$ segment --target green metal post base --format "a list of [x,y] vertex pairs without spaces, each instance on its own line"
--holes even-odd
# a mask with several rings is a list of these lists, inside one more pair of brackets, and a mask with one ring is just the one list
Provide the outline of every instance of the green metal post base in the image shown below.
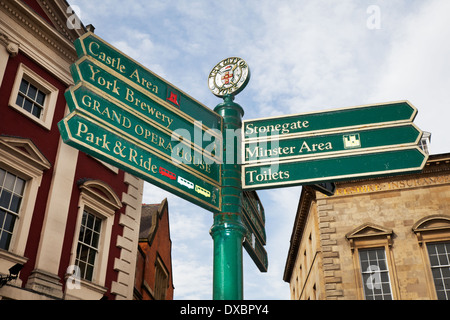
[[214,242],[213,300],[243,300],[243,269],[242,246],[242,242],[245,231],[245,228],[240,221],[240,216],[236,215],[231,215],[219,214],[215,216],[213,227],[210,232]]

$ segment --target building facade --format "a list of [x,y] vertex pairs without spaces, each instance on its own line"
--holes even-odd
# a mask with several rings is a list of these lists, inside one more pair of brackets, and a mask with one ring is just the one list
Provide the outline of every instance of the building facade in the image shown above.
[[[73,41],[87,31],[64,0],[9,0],[0,2],[0,274],[3,278],[16,269],[21,269],[16,280],[1,282],[0,299],[133,299],[134,281],[143,188],[143,181],[64,144],[61,139],[57,124],[68,112],[64,93],[73,83],[69,68],[77,58]],[[76,24],[66,23],[70,20]]]
[[350,300],[375,299],[413,300],[418,299],[450,299],[450,154],[431,155],[422,173],[380,178],[336,183],[336,193],[332,196],[326,196],[308,187],[303,187],[291,238],[291,243],[285,267],[284,280],[290,284],[291,299],[346,299]]
[[171,251],[172,245],[170,237],[169,220],[169,212],[167,198],[159,204],[147,204],[142,206],[141,223],[139,237],[139,245],[136,266],[135,294],[134,296],[136,300],[173,300],[174,290],[172,275]]

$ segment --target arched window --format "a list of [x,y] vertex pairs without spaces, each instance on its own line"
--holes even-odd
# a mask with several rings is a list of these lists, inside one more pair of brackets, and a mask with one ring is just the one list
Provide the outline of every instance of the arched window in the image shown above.
[[417,221],[412,228],[417,237],[418,242],[421,248],[422,256],[426,266],[427,282],[430,296],[436,299],[443,300],[450,300],[450,216],[446,215],[431,215]]

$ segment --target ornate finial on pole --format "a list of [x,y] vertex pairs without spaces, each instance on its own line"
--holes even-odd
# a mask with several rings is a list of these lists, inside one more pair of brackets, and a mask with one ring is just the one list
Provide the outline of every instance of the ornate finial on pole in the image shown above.
[[250,70],[247,63],[243,59],[236,57],[231,57],[223,60],[216,65],[210,73],[208,80],[208,84],[209,88],[214,95],[224,98],[228,95],[233,97],[244,89],[250,80]]

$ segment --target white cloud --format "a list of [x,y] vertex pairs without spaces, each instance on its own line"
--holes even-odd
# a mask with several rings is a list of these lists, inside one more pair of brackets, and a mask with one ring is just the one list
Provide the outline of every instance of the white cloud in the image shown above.
[[[249,63],[252,75],[249,85],[236,99],[246,112],[245,119],[257,118],[404,99],[410,100],[420,111],[415,123],[422,129],[432,132],[432,152],[449,152],[446,130],[449,117],[450,73],[450,30],[448,16],[450,4],[447,0],[422,1],[418,0],[347,0],[337,1],[325,0],[303,1],[281,0],[274,1],[260,0],[217,2],[204,0],[132,1],[101,1],[73,0],[69,2],[80,6],[83,23],[95,25],[98,34],[153,71],[211,108],[221,102],[208,91],[206,83],[208,73],[217,62],[228,56],[240,56]],[[210,299],[212,295],[212,240],[208,232],[212,222],[212,214],[155,187],[147,186],[144,195],[144,203],[158,203],[167,196],[169,203],[175,288],[175,298],[180,299],[197,298]],[[259,192],[266,211],[267,248],[269,256],[269,272],[261,275],[250,259],[246,256],[244,283],[245,299],[289,299],[289,289],[282,279],[291,232],[301,188],[289,188]],[[381,15],[380,29],[371,30],[367,28],[367,8],[371,5],[379,6]]]
[[173,277],[175,289],[174,294],[174,299],[191,300],[209,300],[213,297],[211,292],[212,285],[212,265],[206,261],[197,259],[193,260],[174,258],[172,263],[173,265]]
[[433,132],[431,148],[433,153],[442,153],[449,152],[449,144],[446,135],[446,124],[450,116],[449,106],[450,96],[450,76],[450,65],[448,61],[450,54],[450,30],[448,16],[450,9],[450,2],[439,0],[424,3],[423,9],[403,22],[401,38],[396,37],[396,41],[392,43],[392,48],[386,63],[383,67],[383,74],[377,86],[369,100],[391,101],[407,99],[420,110],[415,122],[423,130]]

